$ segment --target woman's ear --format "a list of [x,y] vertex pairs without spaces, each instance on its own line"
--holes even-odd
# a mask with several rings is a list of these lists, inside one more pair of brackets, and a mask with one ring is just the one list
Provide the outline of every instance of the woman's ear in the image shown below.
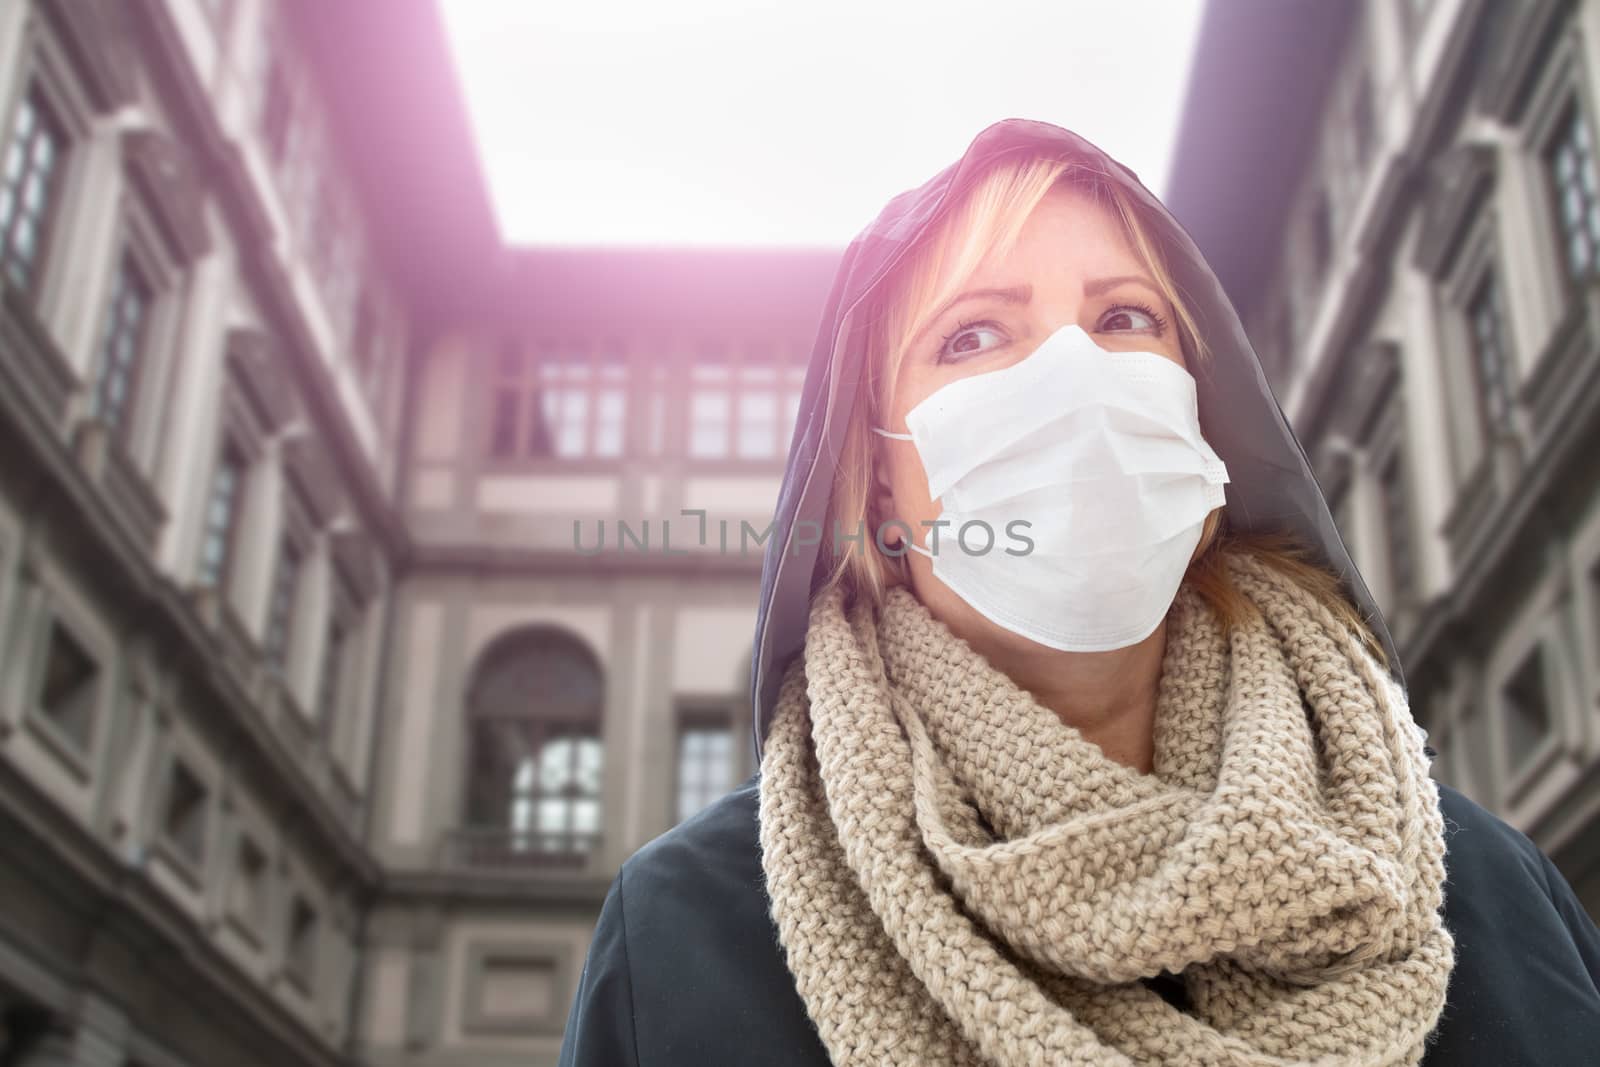
[[873,451],[869,484],[868,518],[869,528],[867,532],[869,537],[875,537],[881,525],[883,542],[889,546],[898,546],[904,535],[898,524],[888,521],[895,517],[893,492],[888,457],[883,454],[881,442]]

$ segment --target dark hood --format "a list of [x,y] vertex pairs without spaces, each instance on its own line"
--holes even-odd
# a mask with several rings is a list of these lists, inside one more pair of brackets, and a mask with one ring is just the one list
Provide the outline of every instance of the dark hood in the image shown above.
[[983,129],[961,158],[919,187],[896,196],[845,250],[828,297],[809,363],[771,537],[766,544],[751,675],[755,737],[758,755],[771,721],[783,667],[803,646],[817,559],[823,545],[798,547],[794,534],[801,522],[807,539],[820,541],[835,465],[864,358],[863,335],[853,321],[864,300],[925,233],[995,160],[1012,153],[1076,154],[1105,160],[1115,178],[1168,223],[1158,234],[1176,285],[1189,296],[1197,325],[1215,354],[1196,377],[1203,434],[1228,467],[1227,510],[1235,530],[1283,530],[1301,536],[1342,579],[1354,604],[1365,614],[1387,654],[1396,681],[1404,687],[1398,656],[1380,611],[1344,546],[1303,449],[1284,416],[1230,299],[1190,236],[1135,173],[1074,132],[1046,122],[1012,118]]

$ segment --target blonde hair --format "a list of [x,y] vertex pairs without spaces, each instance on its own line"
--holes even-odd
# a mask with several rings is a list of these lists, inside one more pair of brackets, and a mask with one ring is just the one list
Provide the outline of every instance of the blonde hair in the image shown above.
[[[1129,246],[1173,309],[1184,362],[1195,373],[1213,358],[1188,301],[1173,277],[1154,235],[1169,222],[1147,211],[1096,158],[1011,155],[994,164],[907,255],[865,304],[864,330],[867,356],[855,383],[856,393],[835,469],[825,525],[825,552],[834,562],[813,596],[841,584],[848,600],[864,599],[880,610],[889,584],[909,584],[908,558],[869,550],[875,532],[888,517],[879,515],[872,491],[874,454],[879,442],[869,429],[886,421],[901,364],[914,332],[929,312],[957,293],[984,260],[1008,255],[1036,206],[1058,186],[1086,195],[1119,223]],[[1344,594],[1339,577],[1318,562],[1304,542],[1283,532],[1232,532],[1223,506],[1208,515],[1185,579],[1214,611],[1227,631],[1259,613],[1247,596],[1236,587],[1222,558],[1225,551],[1246,552],[1279,570],[1305,588],[1350,627],[1383,664],[1384,651],[1359,612]]]

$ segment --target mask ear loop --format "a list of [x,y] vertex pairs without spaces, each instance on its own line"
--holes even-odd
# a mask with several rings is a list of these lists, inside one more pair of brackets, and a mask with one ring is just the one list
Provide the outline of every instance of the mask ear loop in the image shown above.
[[[910,441],[914,440],[912,435],[892,432],[878,427],[871,427],[873,432],[885,437],[900,440]],[[907,548],[920,554],[931,560],[935,558],[935,554],[915,543],[914,538],[905,543]]]

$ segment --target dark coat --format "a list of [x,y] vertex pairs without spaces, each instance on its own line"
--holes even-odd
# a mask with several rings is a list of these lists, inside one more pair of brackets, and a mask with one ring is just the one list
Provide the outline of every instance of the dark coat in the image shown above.
[[[830,1061],[786,967],[764,888],[758,837],[758,777],[640,850],[623,866],[604,903],[568,1022],[560,1067],[825,1067]],[[1457,963],[1449,983],[1447,1006],[1424,1064],[1428,1067],[1593,1067],[1600,1058],[1600,934],[1554,866],[1529,839],[1453,789],[1440,786],[1447,831],[1445,921],[1456,940]]]

